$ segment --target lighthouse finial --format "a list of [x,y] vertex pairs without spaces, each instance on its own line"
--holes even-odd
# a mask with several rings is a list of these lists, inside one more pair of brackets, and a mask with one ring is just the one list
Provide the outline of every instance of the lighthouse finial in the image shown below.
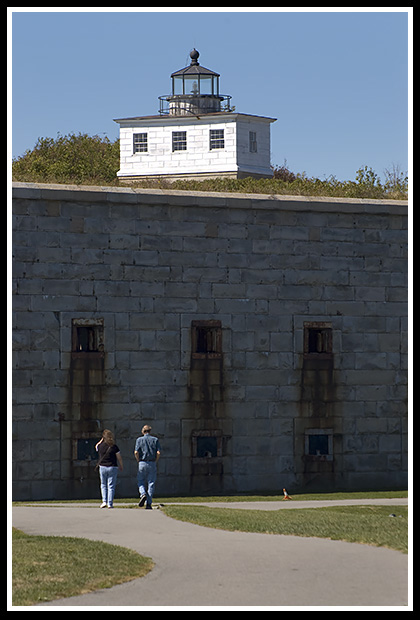
[[196,65],[200,64],[198,62],[199,52],[194,48],[190,53],[191,61],[191,65]]

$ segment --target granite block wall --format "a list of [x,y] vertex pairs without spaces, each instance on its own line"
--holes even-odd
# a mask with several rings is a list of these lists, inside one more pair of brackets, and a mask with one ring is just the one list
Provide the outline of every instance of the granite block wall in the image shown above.
[[15,499],[100,497],[93,447],[104,427],[112,429],[126,465],[116,491],[121,497],[137,496],[134,443],[144,422],[150,424],[162,443],[157,492],[161,494],[206,493],[323,489],[395,488],[407,485],[407,206],[405,202],[230,194],[45,185],[16,183],[13,187],[13,486]]

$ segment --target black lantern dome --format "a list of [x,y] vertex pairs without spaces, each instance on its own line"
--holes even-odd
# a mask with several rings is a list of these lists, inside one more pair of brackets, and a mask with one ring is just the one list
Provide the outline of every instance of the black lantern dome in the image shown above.
[[[219,80],[220,74],[201,66],[198,61],[199,53],[197,50],[193,49],[190,53],[191,62],[189,66],[183,68],[171,74],[172,82],[172,94],[159,97],[160,103],[160,113],[174,115],[190,115],[205,114],[223,111],[231,111],[230,106],[230,96],[219,94]],[[222,102],[226,102],[225,103],[222,109]],[[164,103],[169,103],[169,107]]]

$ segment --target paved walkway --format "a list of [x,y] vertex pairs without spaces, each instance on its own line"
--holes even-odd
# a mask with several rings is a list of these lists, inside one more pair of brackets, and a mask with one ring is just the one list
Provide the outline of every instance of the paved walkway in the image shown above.
[[[41,606],[73,607],[131,606],[142,607],[228,607],[256,607],[402,606],[408,603],[408,557],[394,550],[323,539],[222,531],[181,522],[167,517],[161,510],[127,509],[102,510],[83,505],[30,507],[20,506],[13,508],[13,525],[30,534],[78,536],[128,547],[155,560],[155,567],[147,576],[112,588],[48,603]],[[390,505],[390,512],[398,514],[398,505],[407,504],[407,500],[389,500],[309,502],[305,501],[214,504],[231,508],[288,509],[312,506],[377,503]]]

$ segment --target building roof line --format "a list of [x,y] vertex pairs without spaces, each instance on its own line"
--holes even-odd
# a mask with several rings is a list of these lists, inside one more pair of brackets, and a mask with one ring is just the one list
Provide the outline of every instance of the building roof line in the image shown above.
[[[197,118],[197,114],[192,113],[191,114],[175,115],[161,115],[163,114],[153,115],[139,116],[119,118],[113,120],[118,123],[125,121],[150,120],[168,120],[166,119],[172,120],[181,119],[184,121]],[[277,119],[273,117],[265,117],[267,116],[249,114],[236,112],[226,112],[223,111],[219,112],[215,112],[198,114],[199,118],[201,120],[213,117],[227,117],[234,119],[241,117],[247,117],[266,120],[270,122],[275,122]]]

